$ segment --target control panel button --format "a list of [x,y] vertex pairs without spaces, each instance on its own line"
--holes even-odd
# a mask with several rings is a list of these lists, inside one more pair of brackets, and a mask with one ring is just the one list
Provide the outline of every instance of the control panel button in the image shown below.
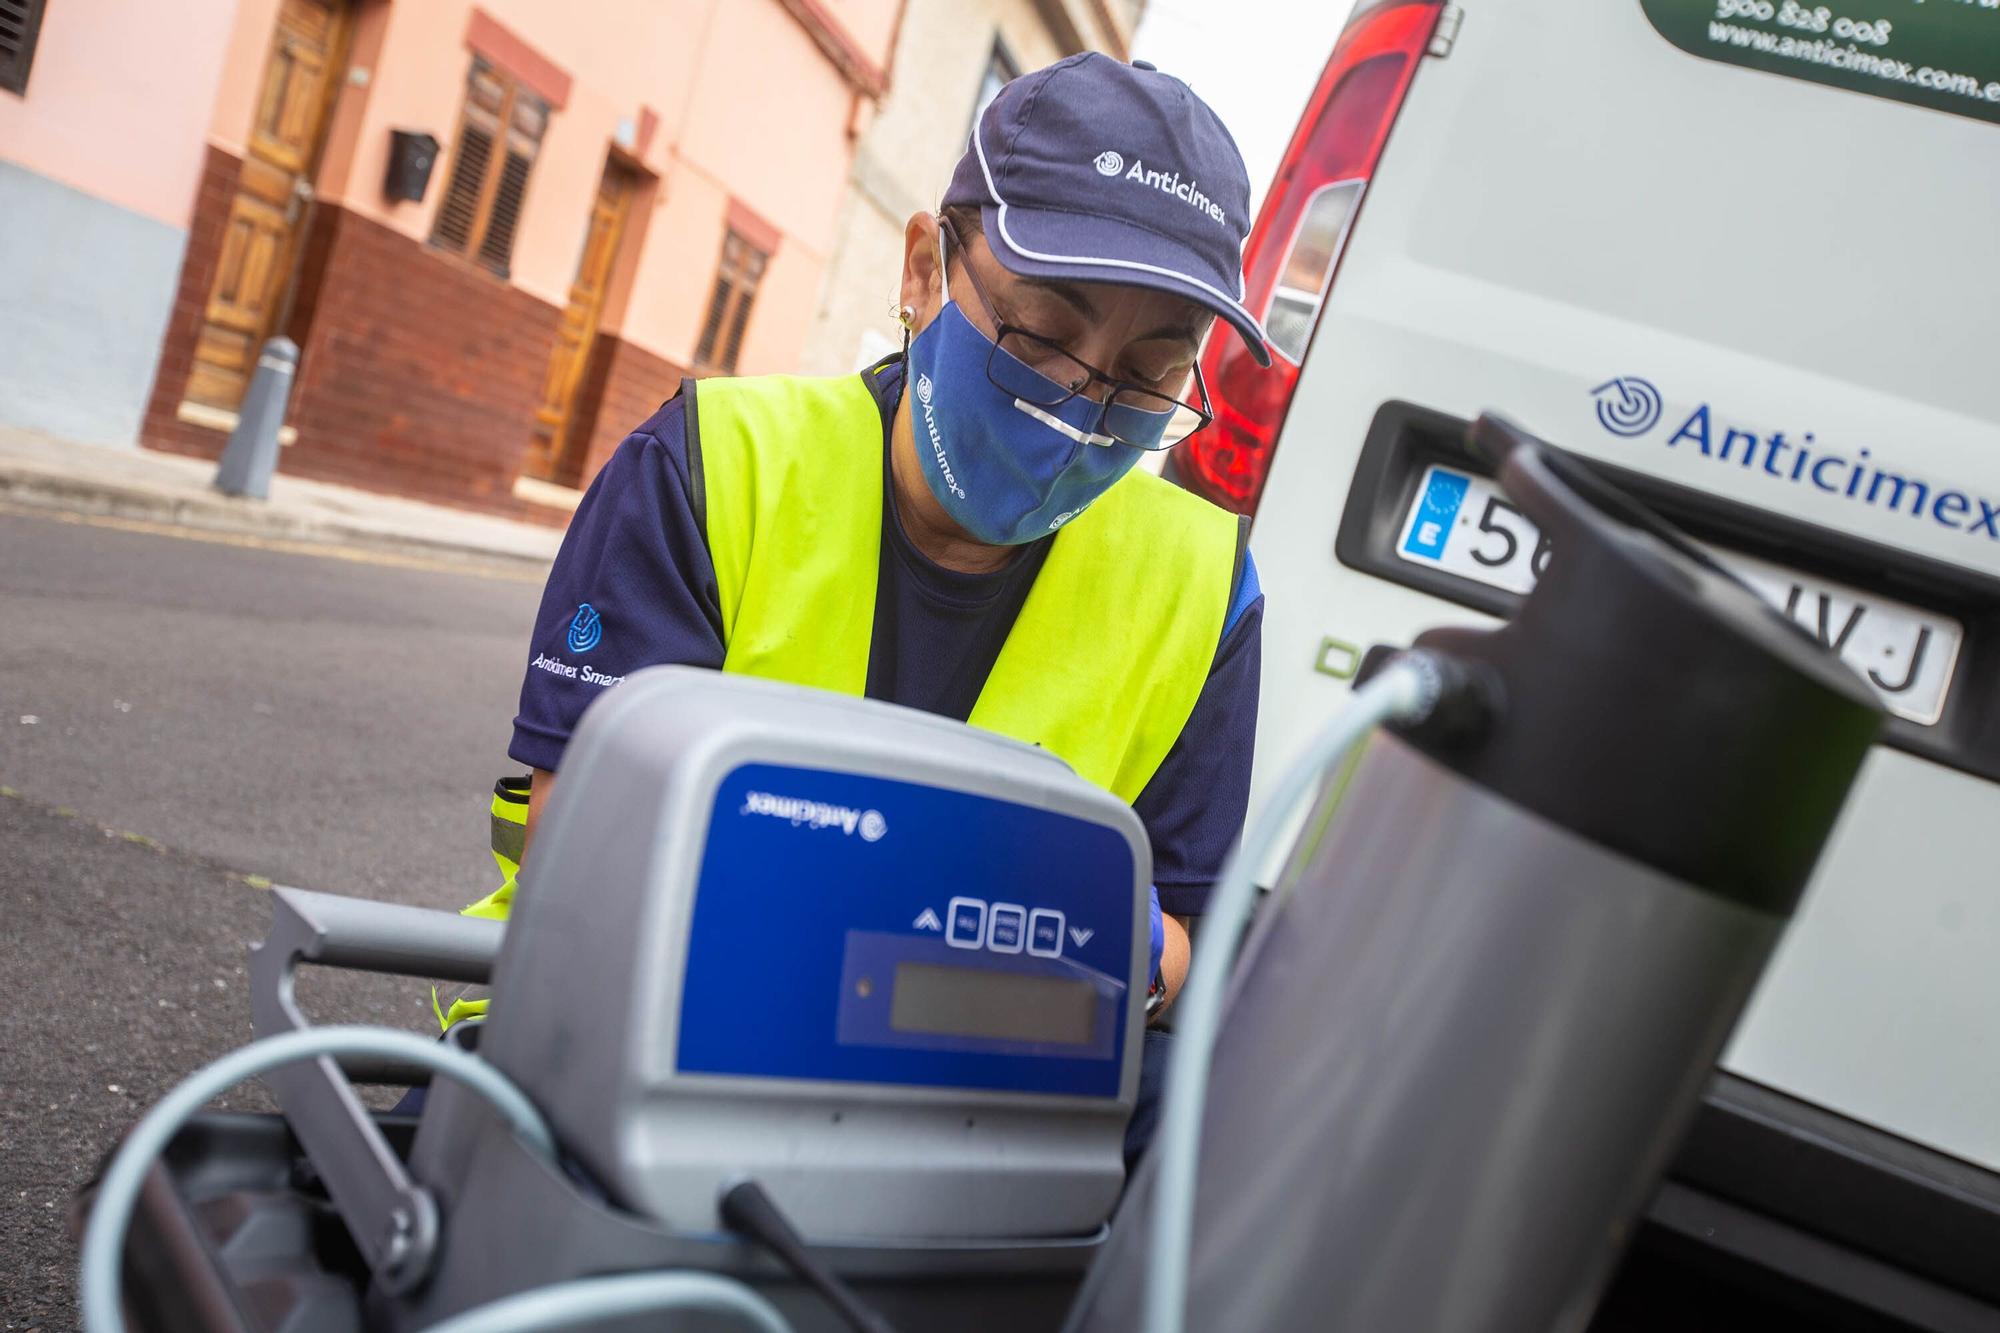
[[990,909],[987,944],[990,951],[1004,953],[1021,953],[1026,935],[1027,911],[1023,906],[1009,903],[994,903]]
[[952,947],[967,949],[980,949],[984,943],[986,925],[987,905],[983,900],[966,897],[953,897],[948,903],[946,941]]
[[1028,952],[1034,955],[1046,957],[1061,957],[1066,916],[1059,910],[1042,908],[1035,910],[1030,914]]

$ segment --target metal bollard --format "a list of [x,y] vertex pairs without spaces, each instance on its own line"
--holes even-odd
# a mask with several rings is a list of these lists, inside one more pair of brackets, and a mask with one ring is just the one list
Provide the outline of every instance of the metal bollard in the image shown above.
[[268,340],[260,351],[256,370],[240,409],[238,422],[224,450],[213,485],[225,494],[266,500],[279,453],[279,435],[286,413],[299,355],[296,344],[281,335]]

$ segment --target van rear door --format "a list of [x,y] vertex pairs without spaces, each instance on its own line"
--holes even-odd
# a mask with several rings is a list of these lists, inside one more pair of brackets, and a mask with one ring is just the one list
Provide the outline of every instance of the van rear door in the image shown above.
[[[2000,1169],[2000,883],[1992,848],[2000,807],[2000,124],[2000,10],[1962,1],[1601,0],[1568,6],[1467,4],[1447,54],[1421,58],[1346,239],[1256,503],[1252,542],[1268,596],[1256,801],[1303,736],[1342,705],[1360,647],[1407,641],[1426,626],[1506,613],[1548,553],[1506,508],[1488,508],[1476,467],[1451,453],[1449,422],[1493,409],[1626,477],[1695,535],[1745,564],[1795,616],[1885,683],[1915,691],[1868,765],[1806,901],[1724,1058],[1732,1072],[1991,1169]],[[1437,468],[1466,477],[1423,509]]]

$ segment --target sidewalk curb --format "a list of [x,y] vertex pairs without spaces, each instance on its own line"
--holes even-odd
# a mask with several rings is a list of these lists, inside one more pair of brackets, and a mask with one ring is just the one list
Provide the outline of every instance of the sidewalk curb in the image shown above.
[[164,494],[148,487],[90,480],[0,465],[0,501],[30,509],[160,523],[208,532],[331,547],[356,548],[385,554],[499,567],[513,573],[545,574],[552,562],[550,558],[471,544],[389,533],[332,522],[315,521],[267,508],[267,502],[215,493],[209,496]]

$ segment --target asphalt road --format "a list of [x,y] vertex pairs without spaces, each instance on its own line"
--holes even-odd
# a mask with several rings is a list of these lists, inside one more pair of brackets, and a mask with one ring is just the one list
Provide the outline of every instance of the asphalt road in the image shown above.
[[[248,1038],[243,948],[265,931],[267,880],[434,907],[457,907],[492,888],[495,873],[485,851],[487,794],[495,776],[515,768],[504,754],[539,587],[530,581],[295,554],[0,512],[0,1076],[0,1329],[72,1329],[73,1251],[64,1227],[71,1197],[121,1131],[185,1072]],[[424,1028],[430,1017],[421,984],[331,976],[303,993],[315,1015]],[[261,1104],[252,1088],[232,1104]]]

